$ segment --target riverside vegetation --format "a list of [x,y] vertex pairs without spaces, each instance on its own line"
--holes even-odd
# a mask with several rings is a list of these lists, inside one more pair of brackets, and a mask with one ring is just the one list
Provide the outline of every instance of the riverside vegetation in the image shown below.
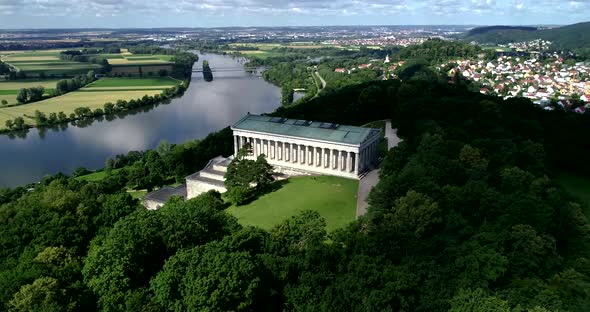
[[137,152],[108,161],[107,169],[124,167],[98,182],[82,181],[59,175],[46,179],[29,191],[19,188],[0,192],[1,300],[4,310],[19,311],[41,308],[54,310],[115,311],[210,310],[229,311],[586,311],[590,303],[590,225],[584,211],[589,207],[565,191],[551,176],[554,169],[581,171],[588,168],[572,167],[567,154],[587,162],[590,158],[589,138],[570,135],[587,132],[590,126],[588,116],[539,109],[526,99],[501,99],[469,91],[463,84],[450,85],[444,78],[432,80],[418,68],[403,80],[369,82],[326,92],[300,105],[279,108],[273,115],[311,120],[360,125],[389,116],[404,141],[388,153],[381,167],[381,180],[371,193],[367,215],[328,235],[325,221],[317,212],[305,211],[266,230],[241,225],[224,210],[227,206],[218,193],[210,192],[188,202],[172,199],[160,211],[146,211],[126,193],[125,187],[157,187],[202,167],[212,156],[231,154],[233,142],[229,128],[200,141],[182,145],[163,145],[155,151]]
[[[188,86],[193,63],[197,60],[197,56],[191,53],[146,46],[138,46],[130,49],[138,53],[155,53],[166,54],[171,71],[161,70],[155,76],[153,72],[143,73],[140,62],[135,64],[139,69],[139,79],[103,78],[95,82],[95,74],[92,70],[85,75],[57,81],[55,88],[50,91],[48,96],[42,97],[42,88],[30,87],[21,90],[17,95],[19,103],[24,105],[5,105],[0,108],[0,128],[0,132],[7,132],[26,129],[33,126],[40,127],[76,120],[116,113],[160,102],[182,94]],[[100,63],[113,55],[103,53],[115,51],[101,49],[97,50],[84,49],[60,52],[59,57],[65,60]],[[108,70],[110,65],[103,65],[103,70]],[[0,83],[1,84],[17,84],[19,82]],[[85,102],[88,106],[79,106],[81,102]],[[166,78],[169,74],[173,78]]]

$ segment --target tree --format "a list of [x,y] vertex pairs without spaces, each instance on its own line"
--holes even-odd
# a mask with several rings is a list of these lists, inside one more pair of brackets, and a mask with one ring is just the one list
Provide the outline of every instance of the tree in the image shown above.
[[185,311],[192,310],[235,311],[260,311],[268,303],[269,289],[264,280],[264,267],[261,260],[247,252],[226,251],[212,244],[207,246],[181,251],[171,258],[154,280],[151,287],[155,294],[155,301],[162,305],[167,310]]
[[204,60],[202,64],[202,68],[203,76],[205,81],[210,82],[213,80],[213,76],[212,71],[209,65],[208,61]]
[[16,117],[14,120],[13,125],[13,129],[18,130],[24,129],[25,127],[25,123],[23,118],[21,117]]
[[17,102],[22,103],[27,103],[29,100],[29,90],[26,88],[21,88],[18,93],[16,98]]
[[12,300],[9,303],[9,311],[14,312],[37,311],[42,312],[49,311],[54,312],[63,311],[67,311],[65,305],[61,302],[65,292],[60,287],[56,279],[49,277],[43,277],[38,279],[37,279],[31,284],[23,286],[14,296]]
[[284,84],[282,87],[282,104],[284,105],[288,105],[292,103],[293,101],[294,92],[293,87],[289,84]]
[[2,99],[1,102],[2,105],[7,105],[8,103],[9,102],[5,99]]
[[[152,278],[162,269],[164,262],[180,248],[191,248],[215,240],[219,240],[237,230],[239,226],[235,218],[228,215],[221,209],[214,208],[221,203],[220,197],[207,194],[185,202],[174,200],[168,203],[159,211],[148,211],[142,208],[117,221],[104,237],[98,237],[91,244],[82,272],[87,285],[99,298],[99,303],[104,311],[121,311],[127,304],[128,300],[134,300],[138,297],[128,295],[148,287]],[[115,212],[114,209],[103,216],[105,221]],[[119,202],[122,198],[112,198]]]
[[99,296],[99,303],[104,311],[121,311],[125,308],[126,293],[134,289],[147,286],[151,277],[160,269],[164,261],[166,248],[160,234],[161,221],[160,214],[145,210],[133,213],[117,222],[104,238],[95,240],[91,245],[82,271],[87,285],[91,290]]
[[390,221],[392,225],[399,227],[401,231],[410,233],[419,238],[427,234],[436,226],[442,222],[441,213],[437,203],[432,201],[428,196],[412,191],[408,191],[405,197],[396,200],[394,207],[392,210],[391,214],[386,214],[386,219]]
[[115,111],[115,105],[109,102],[103,105],[103,107],[105,114],[113,114]]
[[467,290],[461,289],[451,301],[451,308],[448,312],[510,312],[511,310],[507,302],[495,296],[489,296],[480,288],[474,290],[468,289]]
[[44,114],[46,113],[41,112],[38,110],[36,110],[33,117],[37,126],[43,126],[47,124],[47,116]]
[[247,158],[251,151],[250,145],[246,145],[238,152],[228,167],[225,177],[225,185],[227,189],[227,193],[232,203],[239,205],[244,203],[253,197],[258,192],[265,190],[273,181],[272,172],[272,166],[268,164],[264,155],[260,155],[255,161]]
[[29,97],[28,101],[31,102],[38,101],[42,99],[43,98],[44,90],[45,92],[44,87],[40,86],[36,87],[29,88],[28,94],[29,92]]
[[88,107],[79,107],[75,109],[74,110],[75,115],[79,118],[83,118],[92,117],[92,112],[90,108]]

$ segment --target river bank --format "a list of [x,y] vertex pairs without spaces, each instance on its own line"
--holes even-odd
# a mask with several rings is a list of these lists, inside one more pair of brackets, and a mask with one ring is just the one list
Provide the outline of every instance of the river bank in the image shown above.
[[[71,174],[77,167],[83,167],[93,170],[104,167],[106,159],[135,150],[153,149],[163,140],[172,143],[181,143],[189,140],[200,139],[233,123],[247,113],[260,113],[271,112],[280,106],[280,90],[256,75],[237,70],[230,72],[214,72],[216,78],[211,82],[205,82],[201,73],[194,73],[189,86],[182,96],[173,98],[166,102],[116,114],[82,120],[49,128],[37,129],[28,129],[25,133],[19,132],[8,135],[0,135],[0,146],[4,152],[0,154],[0,187],[12,187],[38,181],[44,176],[60,172]],[[199,60],[208,60],[212,68],[242,68],[243,61],[234,57],[198,52]],[[201,65],[196,63],[192,69],[199,70]]]

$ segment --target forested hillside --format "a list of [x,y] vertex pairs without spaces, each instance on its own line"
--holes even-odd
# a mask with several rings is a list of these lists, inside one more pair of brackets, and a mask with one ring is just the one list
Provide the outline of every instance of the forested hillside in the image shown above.
[[438,64],[453,58],[470,58],[475,59],[482,55],[486,57],[486,52],[478,46],[460,42],[453,42],[436,39],[431,39],[419,45],[410,46],[400,50],[399,52],[393,55],[394,59],[401,60],[415,59],[419,58],[431,64]]
[[566,26],[547,29],[534,29],[518,27],[488,27],[476,28],[467,33],[462,39],[465,41],[475,41],[481,43],[487,43],[502,44],[527,41],[537,39],[549,40],[553,43],[551,48],[555,50],[565,50],[573,52],[587,58],[590,57],[590,22],[585,22]]
[[101,311],[492,311],[588,311],[590,304],[590,225],[584,212],[590,209],[568,194],[550,177],[553,168],[568,170],[571,158],[587,164],[590,159],[590,138],[576,134],[589,132],[588,116],[540,110],[525,99],[502,99],[469,92],[464,86],[423,79],[418,74],[403,81],[379,81],[328,91],[323,95],[301,105],[280,108],[275,115],[356,125],[389,117],[405,141],[390,152],[381,166],[381,182],[372,190],[368,215],[329,235],[319,214],[309,211],[288,220],[268,231],[239,225],[233,217],[223,211],[226,206],[217,193],[209,193],[187,202],[173,200],[159,211],[144,211],[128,195],[96,183],[64,178],[47,181],[30,192],[5,193],[0,208],[0,244],[2,252],[0,280],[2,310]]

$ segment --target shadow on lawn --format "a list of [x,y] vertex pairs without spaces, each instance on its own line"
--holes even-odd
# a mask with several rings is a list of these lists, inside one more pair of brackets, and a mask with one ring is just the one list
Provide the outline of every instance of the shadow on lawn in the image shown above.
[[243,206],[249,204],[257,199],[262,196],[279,190],[290,181],[288,179],[284,179],[286,180],[275,181],[271,183],[271,184],[264,188],[256,189],[254,189],[248,199],[238,205],[239,206]]

